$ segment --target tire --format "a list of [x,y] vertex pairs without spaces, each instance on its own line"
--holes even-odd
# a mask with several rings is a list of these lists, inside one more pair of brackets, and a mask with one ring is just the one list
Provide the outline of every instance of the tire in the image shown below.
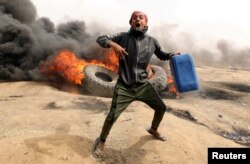
[[95,96],[106,97],[112,97],[114,90],[115,85],[118,77],[117,74],[108,69],[107,68],[95,65],[87,65],[84,70],[85,74],[85,78],[83,83],[84,85],[84,86],[89,93]]
[[150,65],[151,68],[154,75],[153,77],[149,79],[149,81],[155,89],[156,91],[160,93],[162,91],[166,88],[167,84],[167,76],[163,68],[159,66],[154,65]]
[[[84,85],[87,91],[91,94],[95,96],[108,97],[112,97],[117,79],[118,78],[117,74],[108,69],[107,68],[95,65],[90,65],[86,66],[84,71],[85,73]],[[165,71],[160,66],[150,65],[150,69],[147,71],[152,71],[153,75],[149,80],[149,81],[155,89],[159,93],[166,88],[167,84],[167,77]]]

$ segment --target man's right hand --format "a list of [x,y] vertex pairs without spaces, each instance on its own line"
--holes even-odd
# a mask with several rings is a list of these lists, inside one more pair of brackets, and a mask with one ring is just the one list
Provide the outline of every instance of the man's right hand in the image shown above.
[[128,56],[128,53],[124,50],[126,49],[122,47],[118,44],[112,41],[109,41],[108,45],[113,48],[113,49],[118,57],[120,59],[124,60],[127,54]]

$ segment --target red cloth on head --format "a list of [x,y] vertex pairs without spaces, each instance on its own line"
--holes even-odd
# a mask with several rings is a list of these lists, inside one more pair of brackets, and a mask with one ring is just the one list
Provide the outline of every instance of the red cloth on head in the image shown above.
[[134,11],[132,14],[130,19],[129,22],[131,24],[132,19],[135,14],[140,14],[145,16],[146,22],[147,23],[148,22],[148,18],[146,14],[140,11]]

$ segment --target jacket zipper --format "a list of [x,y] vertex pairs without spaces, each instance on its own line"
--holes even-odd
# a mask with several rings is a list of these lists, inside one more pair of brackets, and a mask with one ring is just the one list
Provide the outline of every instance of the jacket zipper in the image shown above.
[[136,39],[136,41],[138,48],[138,53],[137,51],[138,55],[137,53],[136,67],[135,73],[136,75],[136,84],[138,81],[138,65],[140,50],[140,44],[139,39]]

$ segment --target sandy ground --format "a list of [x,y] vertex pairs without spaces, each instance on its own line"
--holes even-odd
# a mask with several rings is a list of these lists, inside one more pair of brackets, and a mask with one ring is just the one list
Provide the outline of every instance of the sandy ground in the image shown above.
[[[86,95],[82,91],[77,94],[64,91],[51,86],[45,83],[33,82],[0,82],[0,163],[9,164],[85,164],[106,163],[111,164],[124,163],[143,164],[147,163],[166,164],[203,164],[207,163],[207,151],[208,147],[249,147],[250,125],[250,71],[242,70],[234,70],[204,67],[196,67],[202,88],[199,91],[182,94],[180,99],[174,99],[170,94],[163,94],[164,101],[171,111],[165,115],[159,130],[169,139],[165,142],[158,141],[151,137],[145,130],[150,125],[153,114],[153,110],[146,105],[140,102],[135,102],[131,104],[118,120],[114,126],[108,139],[104,158],[99,160],[92,157],[91,152],[92,145],[95,139],[99,135],[104,120],[110,105],[111,99]],[[75,88],[71,92],[76,92]]]

